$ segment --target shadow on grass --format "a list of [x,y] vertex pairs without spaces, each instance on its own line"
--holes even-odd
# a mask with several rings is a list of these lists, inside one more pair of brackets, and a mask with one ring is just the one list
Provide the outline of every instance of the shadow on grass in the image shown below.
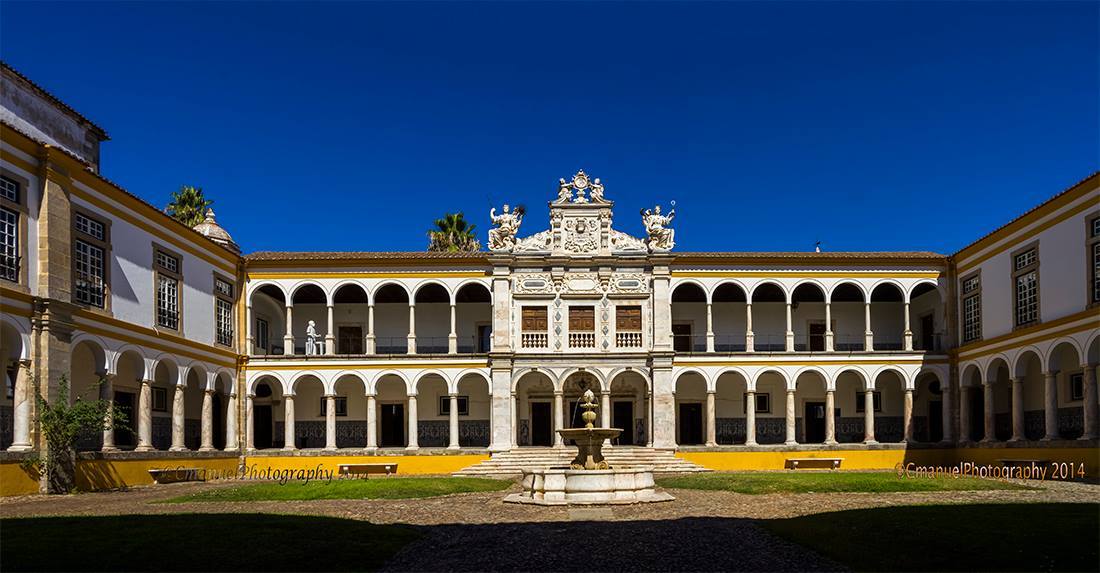
[[0,548],[4,571],[348,571],[376,569],[402,547],[419,536],[409,527],[373,525],[367,522],[327,517],[260,514],[173,514],[82,517],[46,517],[3,520]]

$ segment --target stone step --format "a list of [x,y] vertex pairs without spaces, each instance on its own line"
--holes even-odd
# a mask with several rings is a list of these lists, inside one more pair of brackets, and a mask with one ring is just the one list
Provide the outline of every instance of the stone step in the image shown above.
[[[568,465],[576,455],[576,448],[567,447],[558,449],[544,448],[518,448],[510,451],[493,454],[491,458],[458,471],[453,475],[462,476],[493,475],[498,476],[522,474],[523,470],[535,470]],[[676,457],[672,450],[657,450],[640,447],[623,447],[604,450],[604,456],[610,465],[619,467],[640,466],[652,467],[655,473],[705,472],[710,470],[688,461]]]

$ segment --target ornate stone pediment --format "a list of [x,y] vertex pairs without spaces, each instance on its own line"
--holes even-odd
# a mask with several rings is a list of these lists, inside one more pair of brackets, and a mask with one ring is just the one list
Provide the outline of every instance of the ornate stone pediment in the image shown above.
[[593,272],[569,273],[562,282],[561,294],[602,294],[602,289],[598,274]]
[[647,276],[643,273],[616,273],[611,277],[609,292],[613,294],[646,294],[650,291]]
[[513,276],[513,291],[517,294],[555,294],[555,287],[550,273],[523,273]]

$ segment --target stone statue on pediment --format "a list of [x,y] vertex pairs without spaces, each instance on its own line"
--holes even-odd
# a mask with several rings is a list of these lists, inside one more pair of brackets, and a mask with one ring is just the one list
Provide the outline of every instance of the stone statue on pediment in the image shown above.
[[490,209],[490,219],[495,228],[489,230],[489,239],[488,246],[491,251],[509,251],[515,246],[517,233],[523,217],[523,210],[521,206],[511,211],[509,205],[505,204],[500,215],[496,214],[496,208]]
[[670,210],[666,216],[661,213],[661,209],[658,204],[653,210],[645,209],[641,211],[642,220],[648,235],[647,245],[651,251],[670,251],[674,246],[674,229],[668,228],[675,215],[675,209]]

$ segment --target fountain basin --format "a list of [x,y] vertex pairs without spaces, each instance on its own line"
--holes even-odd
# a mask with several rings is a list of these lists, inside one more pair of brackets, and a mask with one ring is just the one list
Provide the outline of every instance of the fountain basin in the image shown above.
[[617,438],[623,430],[616,428],[602,428],[582,427],[557,430],[564,440],[572,440],[578,449],[578,454],[572,462],[571,468],[577,470],[605,470],[609,469],[602,454],[602,447],[605,441]]
[[656,489],[652,469],[647,466],[620,469],[582,470],[563,468],[554,468],[543,470],[525,470],[522,481],[523,492],[511,494],[505,498],[505,502],[541,505],[581,505],[628,504],[667,501],[675,499],[670,494]]

